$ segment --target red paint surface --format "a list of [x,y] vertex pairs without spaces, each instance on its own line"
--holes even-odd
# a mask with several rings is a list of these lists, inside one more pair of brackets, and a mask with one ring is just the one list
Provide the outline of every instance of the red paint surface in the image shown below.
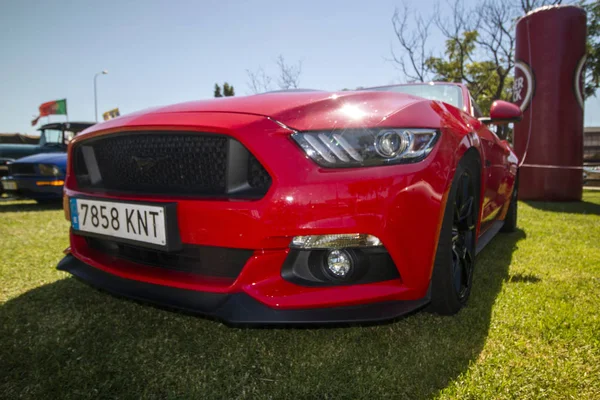
[[[527,82],[526,75],[522,70],[516,69],[516,80],[523,79],[523,88],[520,99],[516,98],[524,113],[523,121],[515,127],[515,152],[524,163],[520,170],[520,184],[519,197],[523,199],[558,201],[565,200],[582,200],[582,170],[572,167],[581,167],[583,162],[583,109],[577,98],[575,86],[580,84],[579,76],[576,76],[576,69],[585,52],[586,30],[586,14],[580,7],[563,6],[543,9],[539,9],[522,18],[517,24],[516,37],[516,60],[524,62],[531,68],[534,82]],[[532,92],[532,97],[529,103],[524,100],[528,86]],[[544,168],[544,166],[553,167],[558,166],[564,168]]]
[[[74,256],[95,267],[125,278],[188,289],[223,293],[244,292],[263,303],[278,308],[330,307],[388,300],[421,299],[427,292],[447,194],[458,161],[470,147],[475,147],[482,157],[491,161],[490,168],[482,167],[482,218],[488,222],[503,217],[514,182],[516,158],[509,148],[476,119],[452,106],[400,94],[366,92],[333,94],[319,93],[274,94],[179,105],[123,117],[100,124],[77,136],[70,146],[98,135],[110,134],[123,130],[178,130],[211,132],[230,135],[246,146],[266,168],[273,181],[268,193],[260,200],[193,199],[164,196],[129,196],[94,192],[93,197],[137,201],[168,201],[177,203],[178,222],[182,243],[250,249],[255,251],[236,280],[218,279],[147,267],[108,257],[88,247],[81,237],[71,234],[71,251]],[[357,232],[375,235],[381,239],[399,270],[401,279],[369,284],[340,287],[304,287],[282,280],[280,272],[293,236]],[[277,123],[273,119],[299,130],[351,126],[427,127],[440,129],[441,136],[431,154],[424,160],[415,164],[349,169],[323,169],[309,159],[290,137],[291,130]],[[67,196],[81,196],[69,164],[65,189]]]
[[490,110],[490,117],[492,121],[505,122],[518,122],[522,120],[523,115],[519,107],[519,106],[509,102],[500,100],[497,100],[492,103]]

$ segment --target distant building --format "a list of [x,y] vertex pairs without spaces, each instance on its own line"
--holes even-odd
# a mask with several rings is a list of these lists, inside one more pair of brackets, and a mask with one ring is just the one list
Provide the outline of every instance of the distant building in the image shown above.
[[584,163],[600,163],[600,127],[584,127]]
[[600,186],[600,127],[584,127],[584,185],[591,186]]
[[11,144],[39,144],[40,135],[28,135],[17,133],[0,133],[0,143]]

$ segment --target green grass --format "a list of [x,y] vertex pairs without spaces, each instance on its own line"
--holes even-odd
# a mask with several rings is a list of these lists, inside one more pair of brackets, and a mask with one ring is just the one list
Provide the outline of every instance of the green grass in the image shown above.
[[265,398],[466,398],[487,399],[510,398],[600,398],[600,192],[585,192],[583,203],[520,203],[520,231],[496,237],[478,258],[470,304],[455,317],[440,317],[421,312],[386,325],[327,329],[240,329],[227,327],[217,322],[149,307],[101,293],[54,269],[67,245],[68,224],[59,209],[41,208],[31,203],[0,203],[0,397],[7,398]]

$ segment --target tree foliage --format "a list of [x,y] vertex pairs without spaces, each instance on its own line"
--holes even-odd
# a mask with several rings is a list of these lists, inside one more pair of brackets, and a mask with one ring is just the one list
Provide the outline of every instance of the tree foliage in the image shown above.
[[[432,80],[466,83],[484,113],[495,99],[510,99],[514,73],[515,29],[518,18],[538,7],[561,4],[563,0],[484,0],[471,8],[466,8],[461,0],[454,0],[454,3],[438,4],[432,14],[428,16],[410,14],[409,9],[405,4],[401,13],[397,7],[392,17],[392,23],[399,50],[391,49],[391,60],[403,74],[406,80],[422,82]],[[586,72],[585,97],[592,96],[600,85],[600,1],[582,2],[588,13],[588,58]],[[428,44],[428,39],[434,28],[445,38],[445,46],[442,54],[433,55],[433,50]],[[407,21],[414,21],[411,26]]]
[[214,96],[215,98],[222,97],[221,89],[219,85],[215,83],[214,92]]
[[217,84],[215,84],[214,89],[214,96],[215,98],[220,97],[228,97],[235,96],[235,94],[234,87],[226,82],[223,84],[223,88],[221,91],[221,87]]
[[510,99],[513,78],[507,74],[507,70],[493,60],[477,61],[474,57],[479,35],[477,31],[467,31],[462,33],[462,37],[446,39],[445,57],[430,57],[427,61],[427,66],[433,75],[433,80],[442,81],[465,83],[481,108],[484,112],[490,108],[493,101],[497,99]]
[[596,1],[581,4],[587,12],[588,23],[587,24],[587,55],[585,79],[584,93],[586,98],[595,95],[596,91],[600,86],[600,2]]
[[230,97],[235,96],[234,87],[225,82],[223,85],[223,95],[226,97]]

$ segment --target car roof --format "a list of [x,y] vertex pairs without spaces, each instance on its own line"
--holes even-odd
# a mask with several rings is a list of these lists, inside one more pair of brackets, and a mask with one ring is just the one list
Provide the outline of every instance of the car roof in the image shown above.
[[56,123],[49,123],[41,126],[38,130],[52,129],[65,130],[72,131],[77,133],[95,124],[96,123],[90,122],[58,122]]

